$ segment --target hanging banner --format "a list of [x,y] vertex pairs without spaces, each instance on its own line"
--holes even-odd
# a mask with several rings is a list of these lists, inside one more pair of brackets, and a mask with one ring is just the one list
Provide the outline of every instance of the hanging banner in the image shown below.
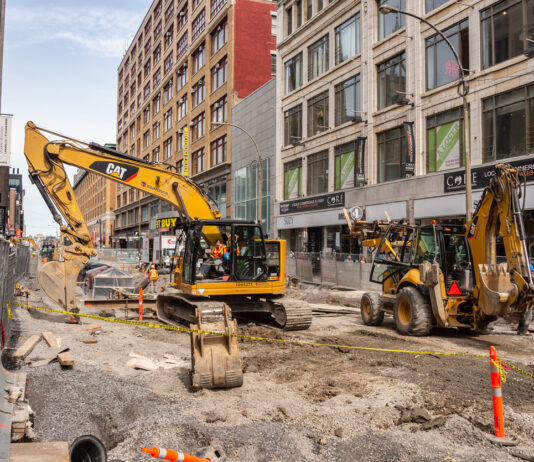
[[8,115],[2,114],[0,117],[0,167],[5,166],[10,166],[11,148],[11,133],[12,115]]
[[353,147],[347,152],[340,154],[342,155],[337,155],[335,159],[336,165],[336,190],[354,187],[354,173],[355,157],[355,153]]
[[406,135],[407,143],[407,147],[406,160],[404,164],[404,177],[413,176],[415,167],[415,151],[414,132],[413,128],[414,124],[413,122],[404,122],[404,130]]
[[293,199],[299,197],[301,187],[300,183],[301,177],[301,167],[299,166],[285,171],[284,178],[285,185],[284,186],[286,193],[286,199]]
[[436,139],[437,143],[436,152],[436,171],[462,167],[461,166],[460,147],[460,136],[461,132],[460,127],[460,121],[457,121],[449,123],[436,127]]
[[356,172],[356,179],[358,183],[365,182],[365,167],[364,163],[365,147],[366,137],[358,137],[356,144],[356,155],[357,159]]
[[183,128],[184,144],[183,165],[183,175],[187,177],[188,175],[189,177],[189,141],[188,132],[188,128],[187,126]]

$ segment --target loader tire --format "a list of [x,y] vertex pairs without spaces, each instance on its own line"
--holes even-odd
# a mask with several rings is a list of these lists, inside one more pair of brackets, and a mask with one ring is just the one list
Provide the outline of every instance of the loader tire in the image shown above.
[[425,336],[430,332],[432,325],[433,317],[429,301],[422,295],[418,289],[412,286],[408,286],[401,289],[396,298],[394,308],[394,314],[396,326],[399,333],[403,335],[414,336]]
[[363,323],[368,326],[378,326],[382,324],[384,318],[383,303],[381,298],[378,293],[364,293],[362,297],[360,306],[361,316]]

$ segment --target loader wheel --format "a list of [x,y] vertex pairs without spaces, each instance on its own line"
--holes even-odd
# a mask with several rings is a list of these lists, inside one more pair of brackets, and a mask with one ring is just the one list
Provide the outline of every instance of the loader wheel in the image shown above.
[[364,293],[361,300],[361,305],[360,309],[361,313],[361,317],[364,324],[370,326],[378,326],[382,324],[384,318],[383,303],[379,294],[377,293]]
[[400,290],[395,301],[394,311],[396,326],[399,333],[403,335],[416,336],[423,336],[428,334],[432,326],[432,321],[433,317],[430,305],[417,288],[409,286]]

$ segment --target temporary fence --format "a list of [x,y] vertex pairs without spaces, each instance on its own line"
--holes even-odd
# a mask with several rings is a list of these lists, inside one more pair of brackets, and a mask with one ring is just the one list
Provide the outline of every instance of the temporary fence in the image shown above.
[[370,282],[370,275],[372,264],[367,262],[365,255],[355,254],[347,254],[328,252],[303,253],[293,253],[288,256],[287,263],[287,274],[298,278],[301,282],[334,286],[342,288],[361,290],[381,290],[381,285]]
[[98,256],[100,260],[107,260],[126,263],[138,263],[139,251],[135,249],[110,249],[106,248],[98,250]]

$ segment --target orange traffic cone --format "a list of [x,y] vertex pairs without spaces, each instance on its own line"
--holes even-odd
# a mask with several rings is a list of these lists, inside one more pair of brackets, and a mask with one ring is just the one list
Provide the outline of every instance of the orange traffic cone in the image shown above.
[[196,462],[210,462],[210,459],[202,458],[198,458],[194,456],[171,450],[158,447],[153,447],[152,449],[148,448],[142,448],[142,452],[152,455],[153,458],[157,458],[166,460],[171,461]]

